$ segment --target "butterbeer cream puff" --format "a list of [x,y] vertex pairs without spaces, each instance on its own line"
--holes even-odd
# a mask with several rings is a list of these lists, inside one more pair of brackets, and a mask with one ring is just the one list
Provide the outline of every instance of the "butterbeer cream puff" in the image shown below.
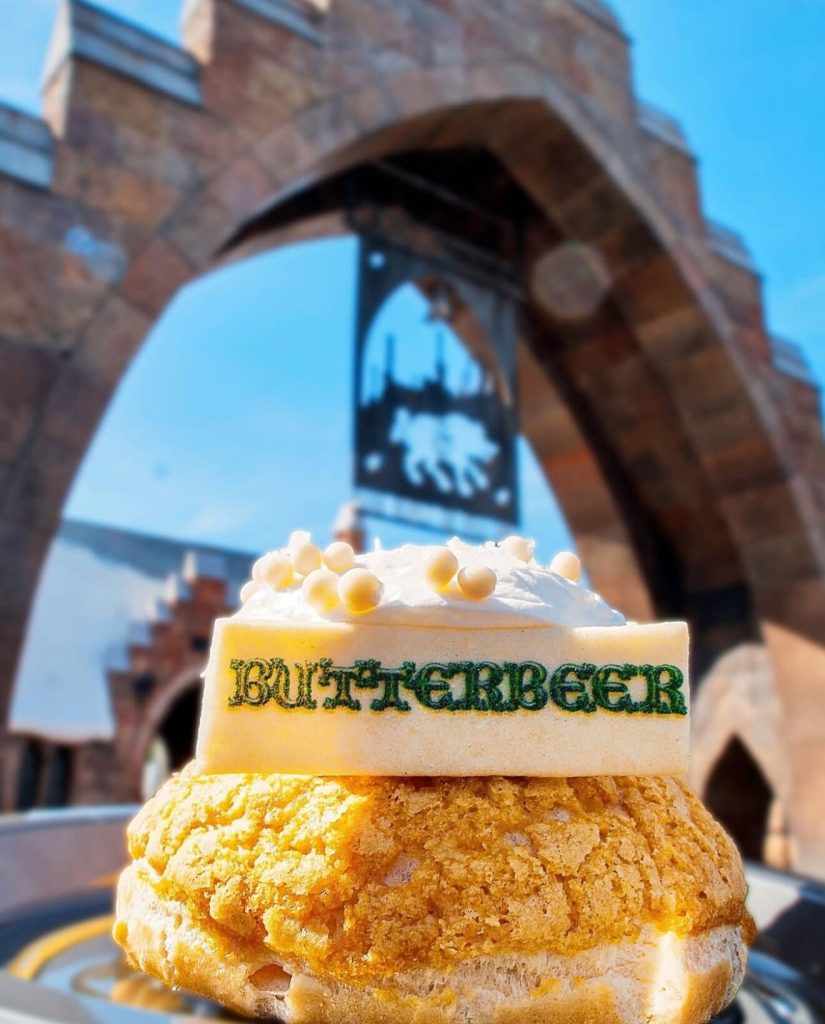
[[[265,571],[235,617],[217,622],[206,680],[196,760],[148,801],[128,830],[131,862],[119,881],[114,935],[137,967],[171,985],[207,995],[240,1012],[298,1024],[522,1024],[702,1024],[730,1001],[741,983],[753,927],[746,909],[743,867],[733,843],[683,782],[688,714],[687,635],[683,623],[634,626],[569,577],[537,563],[528,544],[405,548],[314,564],[300,535],[294,583],[267,585]],[[315,601],[303,579],[337,564],[371,600]],[[488,581],[478,594],[465,595],[456,577],[463,569]]]

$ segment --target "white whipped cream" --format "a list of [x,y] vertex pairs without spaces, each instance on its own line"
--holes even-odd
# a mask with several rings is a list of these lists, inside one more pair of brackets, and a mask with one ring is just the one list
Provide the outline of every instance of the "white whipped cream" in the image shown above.
[[370,570],[384,584],[380,604],[373,610],[362,614],[351,612],[341,605],[324,612],[317,612],[304,598],[300,582],[279,591],[263,585],[249,596],[233,618],[252,621],[317,623],[360,621],[371,624],[493,628],[538,626],[549,623],[567,627],[624,625],[625,619],[621,613],[611,608],[598,594],[553,572],[533,559],[526,562],[508,553],[491,541],[475,547],[454,538],[446,544],[457,556],[460,568],[485,565],[495,572],[497,579],[494,593],[484,600],[476,601],[463,597],[454,582],[444,590],[434,589],[424,574],[424,558],[440,546],[404,545],[394,549],[378,550],[356,556],[356,565]]

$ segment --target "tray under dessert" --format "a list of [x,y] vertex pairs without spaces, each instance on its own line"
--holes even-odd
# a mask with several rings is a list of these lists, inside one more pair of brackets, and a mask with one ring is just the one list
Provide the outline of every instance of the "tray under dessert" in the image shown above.
[[[173,991],[129,969],[111,938],[111,892],[96,888],[9,912],[0,921],[0,1020],[23,1024],[175,1024],[194,1019],[241,1020],[200,997]],[[749,905],[761,932],[750,957],[746,982],[734,1004],[715,1020],[729,1024],[825,1024],[825,886],[754,865],[747,867],[750,887]]]

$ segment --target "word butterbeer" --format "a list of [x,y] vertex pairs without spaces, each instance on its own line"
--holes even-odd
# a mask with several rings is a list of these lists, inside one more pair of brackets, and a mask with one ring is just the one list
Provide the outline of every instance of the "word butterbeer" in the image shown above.
[[[418,666],[409,660],[391,669],[376,660],[360,660],[349,666],[335,666],[331,658],[288,665],[282,658],[231,659],[230,667],[234,677],[234,691],[228,698],[228,707],[262,707],[272,703],[283,709],[410,712],[412,700],[433,711],[497,713],[536,712],[550,705],[566,712],[590,714],[601,711],[613,713],[653,715],[687,715],[683,671],[672,665],[566,663],[552,669],[537,662],[432,662]],[[377,691],[373,699],[358,699],[357,691]]]

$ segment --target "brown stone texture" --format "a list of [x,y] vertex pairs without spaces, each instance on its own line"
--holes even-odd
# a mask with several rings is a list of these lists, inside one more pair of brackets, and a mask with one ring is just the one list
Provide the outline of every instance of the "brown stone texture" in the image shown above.
[[704,230],[704,226],[695,160],[691,154],[648,134],[645,139],[647,161],[671,216],[678,218],[686,232],[694,231],[699,232]]
[[154,236],[135,257],[120,286],[122,296],[138,310],[149,316],[158,316],[170,298],[192,275],[192,266],[172,243]]
[[[634,618],[685,616],[692,626],[697,681],[730,652],[762,645],[781,704],[788,770],[781,806],[797,865],[825,874],[825,828],[816,805],[825,795],[825,715],[812,692],[825,647],[825,458],[818,390],[803,374],[779,371],[765,326],[759,275],[706,230],[693,156],[663,134],[639,127],[631,81],[628,38],[607,9],[570,0],[336,0],[302,34],[233,0],[202,0],[189,6],[182,43],[199,63],[200,103],[182,101],[85,57],[71,57],[51,76],[44,93],[44,117],[54,135],[54,174],[48,190],[0,177],[0,274],[7,285],[0,293],[0,710],[4,714],[31,595],[70,482],[111,394],[146,333],[178,288],[222,259],[230,239],[243,228],[243,253],[275,244],[261,208],[301,186],[314,187],[361,163],[411,152],[490,154],[521,199],[525,280],[519,370],[523,429],[558,496],[593,583]],[[168,679],[183,657],[177,625],[166,622],[155,629],[151,649],[132,651],[133,667]],[[128,676],[111,682],[123,735],[147,737],[163,705],[136,707]],[[89,750],[76,777],[91,780],[114,763],[136,765],[142,753]],[[337,208],[312,225],[284,217],[279,238],[309,236],[336,222]],[[478,166],[462,185],[493,209],[499,193]],[[87,780],[82,799],[104,798]]]
[[113,744],[113,768],[106,783],[124,800],[141,800],[141,781],[143,765],[151,743],[178,699],[187,692],[200,687],[214,619],[234,611],[234,595],[227,594],[224,580],[199,577],[188,581],[184,596],[179,596],[169,603],[164,618],[148,624],[148,640],[146,644],[129,646],[129,669],[109,672],[109,682],[116,732]]

